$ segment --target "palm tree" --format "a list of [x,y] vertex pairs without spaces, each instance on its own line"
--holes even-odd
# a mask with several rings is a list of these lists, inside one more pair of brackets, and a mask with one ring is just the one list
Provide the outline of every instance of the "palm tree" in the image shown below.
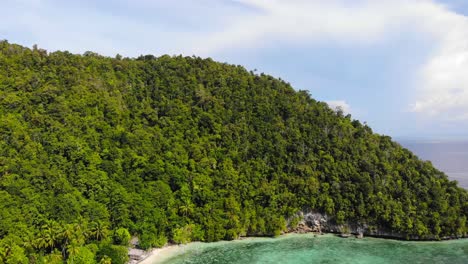
[[74,226],[71,224],[66,224],[62,230],[61,236],[63,240],[62,247],[62,255],[65,259],[67,256],[67,252],[66,250],[69,243],[73,238],[74,232]]
[[68,224],[63,228],[61,236],[65,240],[65,244],[68,244],[72,237],[74,232],[73,228],[74,228],[72,224]]
[[74,263],[74,257],[79,253],[80,249],[79,243],[75,242],[77,241],[72,240],[70,244],[67,245],[67,249],[68,257],[71,261],[71,263]]
[[184,199],[183,202],[183,204],[179,206],[179,210],[182,212],[184,217],[185,217],[193,212],[193,208],[194,206],[190,199]]
[[0,247],[0,263],[5,263],[9,255],[11,250],[11,246],[9,242],[11,242],[11,240],[6,240]]
[[52,252],[55,247],[56,243],[59,241],[61,233],[61,226],[56,222],[52,220],[48,220],[42,225],[40,234],[40,238],[41,238],[39,243],[43,249],[48,248],[49,248],[52,254]]
[[34,247],[39,250],[44,249],[47,245],[46,241],[41,237],[43,236],[41,236],[37,237],[34,241]]
[[42,249],[46,249],[53,245],[53,240],[51,237],[50,232],[49,232],[46,230],[41,230],[38,235],[34,242],[34,247],[40,250]]
[[106,256],[102,257],[99,263],[100,264],[112,264],[112,259],[110,257]]
[[61,241],[63,230],[63,226],[60,224],[54,221],[53,220],[52,227],[52,237],[55,243],[54,246],[55,248]]
[[8,252],[6,248],[0,248],[0,263],[5,263],[6,261],[7,256]]
[[83,244],[89,236],[88,223],[86,220],[80,217],[76,223],[74,225],[74,238],[81,244]]
[[42,236],[45,241],[46,245],[46,248],[52,249],[51,250],[52,253],[54,246],[55,243],[54,238],[54,233],[52,229],[48,228],[49,229],[42,230]]
[[23,239],[23,243],[22,244],[23,248],[25,248],[27,250],[32,250],[35,246],[35,244],[34,237],[30,235],[26,235]]
[[63,261],[63,257],[61,253],[56,248],[53,253],[52,253],[46,257],[45,262],[47,263],[51,262],[52,263],[62,263]]
[[107,237],[108,232],[108,228],[102,221],[92,222],[91,235],[98,241]]

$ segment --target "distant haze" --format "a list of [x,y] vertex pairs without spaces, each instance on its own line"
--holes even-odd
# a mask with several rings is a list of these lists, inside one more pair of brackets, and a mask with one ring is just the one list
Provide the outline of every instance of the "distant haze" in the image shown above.
[[402,145],[412,151],[422,159],[431,161],[435,167],[447,174],[451,180],[457,180],[462,188],[468,189],[468,141],[427,141],[405,140],[398,140]]

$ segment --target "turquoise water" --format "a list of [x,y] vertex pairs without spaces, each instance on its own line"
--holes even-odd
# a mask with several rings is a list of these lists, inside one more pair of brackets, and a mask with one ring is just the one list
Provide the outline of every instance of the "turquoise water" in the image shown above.
[[205,264],[212,263],[237,263],[241,264],[256,263],[366,263],[372,264],[389,263],[447,263],[454,264],[459,263],[468,264],[468,239],[438,242],[414,242],[369,238],[360,239],[352,238],[341,238],[330,235],[319,236],[315,237],[311,234],[301,235],[292,234],[283,237],[271,239],[265,238],[227,242],[205,243],[191,243],[179,251],[177,255],[167,260],[164,264],[176,264],[187,263],[194,264],[201,263]]

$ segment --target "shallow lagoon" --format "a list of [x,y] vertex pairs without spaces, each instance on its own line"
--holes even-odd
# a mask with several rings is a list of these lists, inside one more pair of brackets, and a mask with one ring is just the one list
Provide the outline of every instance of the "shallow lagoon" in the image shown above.
[[237,263],[241,264],[254,263],[367,263],[371,264],[396,263],[449,263],[454,264],[459,263],[468,264],[468,239],[434,242],[416,242],[371,238],[358,239],[354,238],[341,238],[331,235],[315,236],[311,234],[300,235],[291,234],[277,238],[251,238],[237,241],[209,243],[194,243],[181,247],[169,258],[162,263],[166,264],[195,263]]

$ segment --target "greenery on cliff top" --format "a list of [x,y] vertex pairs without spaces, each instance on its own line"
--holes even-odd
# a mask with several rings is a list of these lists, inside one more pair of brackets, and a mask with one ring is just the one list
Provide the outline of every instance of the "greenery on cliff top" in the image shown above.
[[136,59],[103,57],[91,52],[80,55],[63,52],[48,53],[37,48],[29,49],[3,41],[0,45],[0,263],[122,263],[126,261],[126,248],[131,234],[138,236],[142,248],[164,245],[168,240],[179,243],[193,240],[210,241],[236,238],[241,235],[275,235],[285,229],[286,219],[303,209],[312,209],[331,215],[339,224],[349,220],[365,222],[411,236],[428,237],[467,234],[468,193],[427,162],[422,161],[388,137],[374,134],[368,126],[311,98],[307,92],[294,90],[288,83],[263,74],[257,75],[243,68],[196,57],[142,56]]

